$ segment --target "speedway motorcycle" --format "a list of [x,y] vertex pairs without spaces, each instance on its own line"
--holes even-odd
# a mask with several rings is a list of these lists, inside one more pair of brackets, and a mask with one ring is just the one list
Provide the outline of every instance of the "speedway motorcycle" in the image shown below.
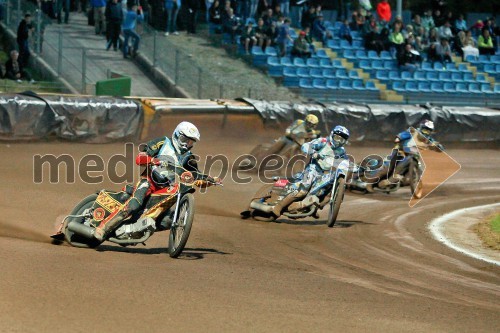
[[[338,165],[322,175],[320,179],[314,184],[306,196],[298,201],[293,202],[283,208],[282,215],[291,219],[297,219],[309,217],[319,218],[318,211],[327,206],[329,209],[329,214],[327,220],[327,227],[333,227],[336,221],[344,195],[346,181],[349,169],[349,160],[342,160]],[[277,217],[272,212],[276,204],[279,202],[291,192],[295,190],[292,186],[293,178],[276,178],[274,183],[265,185],[258,191],[252,199],[249,205],[249,209],[241,213],[241,218],[251,218],[262,221],[274,221]]]
[[[167,173],[173,169],[175,177],[168,187],[154,188],[152,193],[147,197],[140,211],[124,220],[117,228],[109,234],[105,240],[124,246],[134,246],[145,242],[156,232],[160,231],[162,226],[167,225],[166,230],[170,230],[168,244],[168,252],[171,258],[176,258],[181,254],[187,242],[193,224],[195,203],[194,196],[195,188],[200,186],[195,179],[192,173],[178,165],[173,165],[169,160],[163,160],[162,172]],[[115,211],[122,208],[132,196],[134,189],[132,185],[127,185],[119,192],[103,190],[88,196],[78,203],[67,217],[63,220],[57,233],[51,237],[59,241],[66,241],[76,247],[93,248],[98,246],[102,243],[93,237],[95,228],[105,219]],[[219,183],[208,181],[212,185],[223,185]],[[162,161],[161,156],[158,160]]]

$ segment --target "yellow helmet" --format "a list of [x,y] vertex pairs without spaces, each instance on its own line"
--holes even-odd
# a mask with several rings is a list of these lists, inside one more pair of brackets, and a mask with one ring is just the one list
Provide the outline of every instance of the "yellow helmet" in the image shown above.
[[306,127],[310,129],[314,129],[317,125],[319,121],[318,117],[312,114],[310,114],[305,117]]

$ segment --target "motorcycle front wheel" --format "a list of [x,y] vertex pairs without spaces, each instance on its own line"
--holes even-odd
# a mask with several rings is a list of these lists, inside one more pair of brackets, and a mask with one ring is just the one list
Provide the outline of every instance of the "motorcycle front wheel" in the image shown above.
[[179,204],[179,210],[178,214],[177,219],[172,225],[170,231],[168,252],[171,258],[177,258],[182,252],[187,242],[192,226],[194,218],[194,198],[192,194],[188,193],[183,196]]
[[336,188],[333,193],[334,197],[330,204],[330,209],[327,222],[327,226],[331,228],[332,227],[333,227],[336,221],[344,195],[345,187],[345,180],[343,177],[339,177],[337,181]]

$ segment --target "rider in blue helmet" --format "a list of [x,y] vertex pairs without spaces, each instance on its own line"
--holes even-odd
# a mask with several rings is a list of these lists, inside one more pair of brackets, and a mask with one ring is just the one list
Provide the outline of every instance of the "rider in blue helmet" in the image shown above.
[[[347,155],[344,146],[348,141],[350,134],[348,129],[343,126],[336,126],[327,138],[322,137],[309,142],[302,145],[301,150],[312,158],[303,172],[296,175],[295,180],[289,187],[289,192],[283,199],[274,206],[273,214],[280,217],[282,209],[292,202],[302,199],[324,175],[329,174],[330,170],[338,165],[342,160],[347,159]],[[328,184],[325,181],[325,186]]]

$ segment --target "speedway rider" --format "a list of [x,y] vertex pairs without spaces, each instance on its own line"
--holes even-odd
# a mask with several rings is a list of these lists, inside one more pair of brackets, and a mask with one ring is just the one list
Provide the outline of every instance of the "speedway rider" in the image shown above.
[[[191,151],[196,142],[200,140],[200,134],[196,126],[191,123],[183,121],[175,128],[171,139],[167,137],[162,137],[149,141],[143,148],[143,152],[139,153],[136,159],[136,164],[141,165],[148,165],[136,186],[132,195],[122,208],[114,212],[107,218],[101,222],[94,232],[94,237],[100,241],[104,240],[108,234],[118,227],[123,220],[141,208],[145,199],[155,190],[170,185],[173,180],[175,175],[171,172],[162,171],[169,165],[164,160],[165,158],[169,159],[177,165],[193,173],[196,180],[194,185],[201,186],[209,186],[214,183],[219,183],[220,179],[211,177],[200,173],[198,169],[196,161]],[[164,228],[168,227],[161,225]]]
[[[288,194],[274,206],[273,213],[276,217],[280,216],[283,209],[291,203],[299,200],[306,196],[314,185],[327,174],[342,160],[347,159],[347,157],[344,146],[347,142],[350,136],[348,129],[342,126],[336,126],[331,132],[328,138],[319,138],[307,143],[303,144],[301,148],[304,153],[311,155],[311,159],[305,170],[296,177],[294,182],[290,185]],[[325,186],[329,183],[325,182]]]
[[308,114],[304,120],[300,119],[292,123],[285,131],[285,135],[276,141],[267,151],[268,154],[280,154],[280,152],[284,150],[284,148],[290,145],[296,144],[301,145],[307,140],[316,139],[321,132],[315,129],[319,123],[318,117],[312,114]]

